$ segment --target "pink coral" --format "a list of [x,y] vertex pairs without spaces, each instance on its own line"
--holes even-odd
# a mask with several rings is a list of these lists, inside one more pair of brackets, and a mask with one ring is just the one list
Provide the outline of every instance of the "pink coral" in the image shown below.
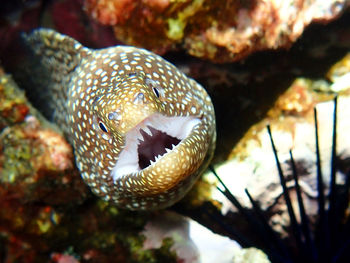
[[58,253],[53,253],[51,256],[51,258],[54,262],[59,263],[79,263],[79,261],[77,259],[70,255]]
[[135,1],[131,0],[120,0],[116,1],[102,0],[85,0],[85,7],[87,12],[91,12],[92,17],[99,21],[101,23],[107,25],[114,25],[118,23],[124,23],[130,17],[133,10],[135,6]]

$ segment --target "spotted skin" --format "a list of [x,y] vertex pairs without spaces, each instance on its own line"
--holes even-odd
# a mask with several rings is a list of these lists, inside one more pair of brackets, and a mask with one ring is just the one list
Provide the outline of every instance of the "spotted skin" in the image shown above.
[[[182,72],[159,56],[143,49],[125,46],[119,46],[98,50],[88,49],[73,39],[48,29],[38,29],[25,37],[34,51],[40,58],[43,65],[50,69],[52,82],[47,88],[52,92],[53,118],[62,129],[74,148],[77,166],[84,180],[95,194],[124,208],[135,210],[158,209],[172,205],[186,194],[199,176],[207,167],[212,157],[215,146],[216,134],[214,109],[210,98],[204,89],[192,79],[185,76]],[[127,157],[122,161],[122,153],[132,152],[133,144],[136,139],[131,135],[140,133],[138,128],[148,122],[156,125],[173,127],[183,125],[183,128],[163,128],[181,133],[185,130],[191,128],[184,138],[174,147],[150,165],[133,172],[117,172],[118,162],[129,162]],[[176,124],[170,124],[174,118]]]

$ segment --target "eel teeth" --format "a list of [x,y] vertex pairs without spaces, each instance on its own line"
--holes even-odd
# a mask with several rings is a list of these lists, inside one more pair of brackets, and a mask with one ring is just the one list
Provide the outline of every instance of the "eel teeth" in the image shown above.
[[172,151],[172,149],[166,148],[165,149],[167,153],[168,153]]
[[153,135],[150,129],[149,130],[149,126],[147,126],[141,129],[146,132],[149,136],[153,136]]
[[160,158],[162,156],[159,155],[155,157],[155,162],[157,162]]

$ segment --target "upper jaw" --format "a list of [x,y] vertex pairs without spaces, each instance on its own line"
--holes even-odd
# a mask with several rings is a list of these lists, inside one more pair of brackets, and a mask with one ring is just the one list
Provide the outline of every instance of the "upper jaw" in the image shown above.
[[194,127],[200,123],[201,121],[200,117],[192,116],[181,116],[169,117],[158,113],[155,113],[141,122],[127,133],[125,137],[125,146],[119,155],[118,160],[112,172],[112,176],[115,181],[126,175],[135,174],[148,167],[156,164],[158,160],[162,158],[172,151],[182,143],[182,141],[190,135]]

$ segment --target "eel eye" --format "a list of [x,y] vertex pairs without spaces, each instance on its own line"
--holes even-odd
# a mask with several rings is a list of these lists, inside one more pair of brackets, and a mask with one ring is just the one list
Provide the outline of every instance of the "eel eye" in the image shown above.
[[[162,88],[161,89],[160,85],[158,81],[155,81],[151,79],[146,78],[145,81],[146,85],[150,86],[152,89],[154,93],[157,97],[157,98],[161,98],[159,97],[164,96],[164,92]],[[160,88],[157,88],[158,87]]]
[[107,129],[103,122],[99,122],[99,126],[102,131],[106,133],[109,131]]
[[153,91],[154,93],[157,97],[158,99],[160,96],[160,94],[157,88],[153,87]]

